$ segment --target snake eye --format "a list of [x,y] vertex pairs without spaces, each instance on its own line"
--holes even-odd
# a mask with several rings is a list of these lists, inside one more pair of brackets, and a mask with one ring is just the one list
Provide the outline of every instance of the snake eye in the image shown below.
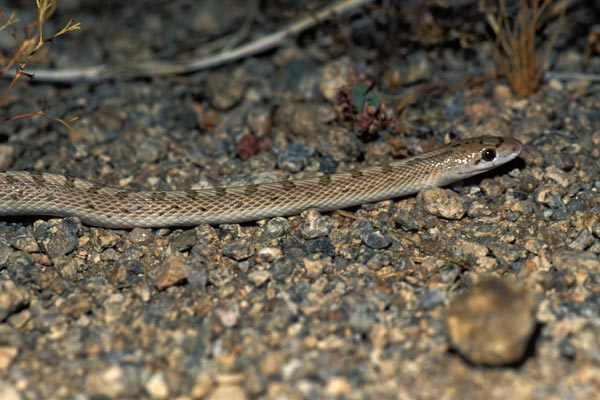
[[495,159],[497,154],[495,149],[491,148],[487,148],[482,150],[481,155],[482,159],[489,162],[494,160]]

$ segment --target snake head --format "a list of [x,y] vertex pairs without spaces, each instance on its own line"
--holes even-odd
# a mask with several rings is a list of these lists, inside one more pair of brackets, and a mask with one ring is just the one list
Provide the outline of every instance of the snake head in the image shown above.
[[484,136],[475,138],[462,140],[450,145],[450,147],[460,154],[457,158],[462,160],[462,168],[460,168],[460,175],[469,176],[487,171],[509,162],[516,158],[521,152],[523,145],[517,139],[492,136]]

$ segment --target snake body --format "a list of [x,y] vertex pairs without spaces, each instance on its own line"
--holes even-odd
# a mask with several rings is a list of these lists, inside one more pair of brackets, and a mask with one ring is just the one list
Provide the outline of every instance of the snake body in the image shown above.
[[198,190],[156,191],[130,191],[97,184],[86,180],[49,173],[18,171],[0,173],[0,215],[9,216],[38,215],[66,217],[75,216],[88,225],[113,228],[194,226],[203,223],[213,224],[246,222],[277,216],[295,215],[309,208],[328,211],[412,194],[427,188],[442,186],[492,169],[517,157],[523,145],[515,139],[485,136],[459,141],[427,153],[377,166],[349,172],[317,176],[313,178],[244,186]]

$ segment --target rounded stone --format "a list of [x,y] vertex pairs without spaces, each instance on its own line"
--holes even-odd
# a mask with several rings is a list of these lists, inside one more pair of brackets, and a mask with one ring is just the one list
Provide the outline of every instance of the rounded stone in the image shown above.
[[537,304],[532,294],[522,286],[504,279],[493,277],[484,277],[467,291],[454,299],[448,309],[446,319],[447,332],[451,347],[458,351],[464,357],[475,364],[496,365],[506,365],[519,362],[525,355],[536,325],[535,315]]

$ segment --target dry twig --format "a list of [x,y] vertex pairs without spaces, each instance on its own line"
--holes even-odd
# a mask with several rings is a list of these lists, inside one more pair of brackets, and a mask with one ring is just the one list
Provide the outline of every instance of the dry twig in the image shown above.
[[251,42],[229,49],[224,50],[214,55],[194,60],[184,61],[151,61],[137,64],[119,65],[102,65],[80,68],[52,69],[42,69],[30,71],[34,75],[37,81],[74,83],[75,82],[98,82],[113,78],[125,78],[159,76],[189,73],[218,66],[273,49],[282,45],[291,37],[298,34],[331,17],[346,13],[353,9],[373,2],[373,0],[341,0],[327,6],[316,12],[298,19],[289,25],[277,31],[263,36]]

